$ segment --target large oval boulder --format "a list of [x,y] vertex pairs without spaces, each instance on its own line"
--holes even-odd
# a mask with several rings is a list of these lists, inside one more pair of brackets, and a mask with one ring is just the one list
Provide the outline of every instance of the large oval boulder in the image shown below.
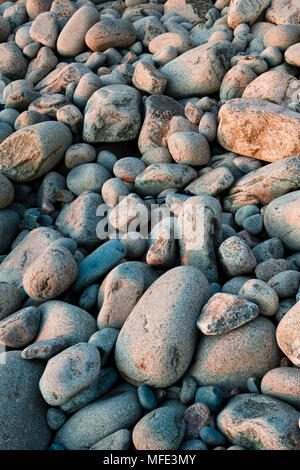
[[196,321],[201,309],[208,299],[209,295],[208,282],[200,270],[190,266],[173,268],[163,275],[146,291],[132,311],[122,328],[116,344],[115,355],[116,364],[121,374],[131,383],[138,385],[144,384],[156,387],[167,387],[176,382],[184,373],[188,367],[192,358],[197,338]]

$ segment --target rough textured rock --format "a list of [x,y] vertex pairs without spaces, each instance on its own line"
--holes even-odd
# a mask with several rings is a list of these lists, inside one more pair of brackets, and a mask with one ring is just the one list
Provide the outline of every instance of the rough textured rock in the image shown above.
[[73,396],[92,384],[99,374],[100,370],[101,362],[99,351],[94,345],[87,343],[78,343],[75,345],[71,346],[49,360],[39,383],[40,390],[46,402],[53,406],[57,406],[67,402]]
[[279,25],[284,24],[299,24],[300,20],[300,13],[299,9],[298,0],[272,0],[270,8],[266,11],[266,19],[271,22]]
[[233,398],[218,416],[217,423],[219,428],[233,444],[257,450],[294,450],[299,449],[300,443],[300,431],[298,425],[299,413],[291,406],[283,402],[272,397],[254,394],[242,394]]
[[236,386],[242,390],[247,390],[246,382],[249,377],[254,376],[260,378],[269,370],[279,365],[281,355],[276,343],[275,334],[275,328],[271,321],[260,316],[252,321],[223,335],[217,336],[202,336],[199,341],[197,350],[195,360],[188,373],[194,376],[197,381],[200,385],[215,385],[225,390],[230,390]]
[[234,213],[240,207],[250,204],[267,204],[277,198],[289,192],[300,188],[300,156],[296,155],[268,165],[253,171],[239,179],[229,192],[229,196],[225,197],[224,202],[224,208]]
[[141,126],[141,119],[139,110],[140,100],[140,95],[138,91],[126,85],[112,85],[102,88],[94,93],[88,101],[85,109],[83,133],[84,140],[89,143],[106,142],[121,142],[131,140],[137,137]]
[[252,25],[261,14],[270,4],[271,0],[235,0],[231,0],[228,11],[228,24],[232,29],[236,28],[240,24],[248,24]]
[[264,100],[241,98],[229,101],[221,107],[219,114],[220,122],[218,129],[218,140],[221,145],[228,150],[243,155],[270,162],[274,162],[283,158],[289,157],[300,153],[300,142],[299,138],[300,128],[300,118],[298,113],[288,110],[282,106],[277,105]]
[[239,297],[231,294],[217,293],[210,298],[209,302],[205,305],[197,322],[197,327],[206,335],[217,335],[225,333],[241,326],[257,317],[259,313],[259,309],[258,306]]
[[205,22],[205,16],[208,10],[213,7],[211,0],[168,0],[164,5],[164,9],[165,13],[172,12],[176,13],[181,16],[187,21],[193,23],[191,24],[196,24]]
[[291,103],[297,102],[297,97],[300,90],[300,81],[294,77],[283,72],[271,70],[262,74],[250,83],[243,92],[243,98],[261,99],[269,101],[279,105],[286,106]]
[[72,135],[69,129],[64,124],[56,122],[45,122],[24,128],[14,133],[5,140],[0,146],[0,156],[1,160],[0,167],[0,172],[11,179],[18,182],[30,181],[43,175],[52,169],[62,158],[67,148],[72,142]]
[[270,370],[263,378],[261,384],[261,390],[263,394],[275,397],[297,408],[300,408],[300,371],[298,368],[290,367],[282,367]]
[[103,52],[112,47],[114,48],[119,47],[125,48],[131,46],[135,42],[136,36],[136,32],[131,22],[124,19],[106,19],[97,23],[89,29],[85,37],[86,45],[93,51]]
[[157,96],[151,96],[146,99],[145,104],[145,117],[139,136],[138,142],[139,150],[143,154],[157,147],[167,147],[167,142],[166,138],[168,133],[169,124],[173,116],[184,116],[184,107],[172,98],[168,96],[159,95]]
[[230,67],[230,60],[234,53],[231,44],[227,41],[220,42],[216,41],[201,45],[181,55],[161,68],[161,73],[166,76],[168,81],[166,93],[175,98],[180,98],[197,95],[204,96],[218,92],[223,78]]
[[78,9],[64,27],[58,36],[57,45],[57,49],[60,55],[66,57],[74,57],[84,51],[86,46],[85,41],[85,36],[88,31],[99,19],[99,14],[93,6],[89,5],[85,5]]
[[294,251],[300,251],[300,191],[294,191],[278,198],[271,202],[267,207],[264,213],[264,223],[266,230],[270,237],[275,237],[281,240],[285,246]]
[[280,348],[289,359],[293,362],[295,366],[300,367],[300,324],[299,320],[300,316],[300,302],[297,302],[284,316],[281,320],[277,327],[276,336],[278,344]]
[[192,267],[178,267],[169,271],[158,279],[145,293],[131,313],[122,328],[116,344],[115,355],[116,364],[120,372],[127,380],[136,385],[143,384],[158,387],[165,387],[173,384],[184,374],[192,358],[197,337],[195,321],[201,308],[208,299],[208,284],[206,279],[200,271]]
[[55,240],[61,238],[61,234],[58,232],[50,228],[41,227],[33,230],[14,248],[1,264],[0,269],[0,280],[16,286],[17,287],[21,287],[24,274],[27,269],[50,244]]

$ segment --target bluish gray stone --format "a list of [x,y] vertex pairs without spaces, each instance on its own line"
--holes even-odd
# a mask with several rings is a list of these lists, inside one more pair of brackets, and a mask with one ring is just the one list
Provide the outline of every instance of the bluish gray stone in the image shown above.
[[98,279],[109,271],[119,263],[126,255],[126,248],[119,240],[110,240],[99,247],[84,259],[78,266],[78,275],[77,280],[73,286],[73,292],[80,292],[84,288]]
[[142,414],[142,409],[139,403],[135,388],[126,384],[113,389],[110,393],[103,398],[79,410],[71,417],[67,421],[55,436],[54,442],[61,445],[69,450],[82,450],[90,448],[102,439],[121,429],[128,428],[132,426],[138,421]]

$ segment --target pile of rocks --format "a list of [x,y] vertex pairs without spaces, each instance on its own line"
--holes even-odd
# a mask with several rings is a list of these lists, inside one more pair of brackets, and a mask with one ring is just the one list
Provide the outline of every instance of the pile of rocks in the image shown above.
[[300,0],[154,0],[148,3],[143,0],[19,0],[0,4],[0,287],[0,449],[183,450],[300,449]]

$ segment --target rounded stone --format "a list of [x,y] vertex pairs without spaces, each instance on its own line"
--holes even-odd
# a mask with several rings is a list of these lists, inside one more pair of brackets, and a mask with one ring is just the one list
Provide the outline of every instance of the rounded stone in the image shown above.
[[24,78],[27,68],[27,61],[21,51],[14,42],[7,43],[0,43],[0,73],[13,80]]
[[173,163],[156,163],[150,165],[141,173],[136,177],[135,186],[138,192],[145,196],[149,195],[156,196],[164,190],[170,188],[181,189],[197,177],[197,173],[195,169],[183,164],[178,165]]
[[281,50],[284,51],[294,44],[298,43],[300,40],[300,29],[298,25],[280,25],[270,29],[266,33],[263,38],[264,43],[265,47],[272,46],[276,47]]
[[68,169],[71,169],[81,164],[93,162],[96,158],[96,151],[94,147],[88,144],[84,143],[75,144],[70,146],[67,150],[65,156],[65,164]]
[[275,332],[275,328],[271,321],[260,316],[252,321],[223,335],[217,336],[202,336],[199,341],[194,363],[192,365],[188,373],[194,376],[194,377],[201,386],[208,385],[215,385],[227,391],[231,391],[235,386],[242,390],[247,390],[247,379],[252,376],[260,378],[269,370],[279,365],[281,355],[276,343]]
[[89,313],[82,309],[62,301],[56,300],[48,301],[39,306],[39,310],[41,314],[41,318],[40,327],[35,341],[37,342],[52,339],[61,339],[65,340],[66,344],[70,346],[77,343],[87,341],[93,333],[97,332],[96,321]]
[[23,288],[30,298],[39,302],[54,299],[58,297],[70,287],[76,280],[78,271],[76,262],[72,254],[67,248],[49,245],[51,246],[41,254],[30,266],[25,273],[23,280]]
[[137,450],[178,450],[184,436],[184,430],[185,428],[183,416],[185,407],[182,405],[179,407],[175,406],[164,406],[152,411],[146,415],[138,422],[134,428],[132,437],[134,445]]
[[4,209],[6,208],[13,202],[15,193],[14,188],[12,184],[4,175],[0,174],[0,209]]
[[300,407],[300,370],[296,368],[290,367],[281,367],[269,371],[262,379],[261,384],[261,390],[263,394],[275,397],[299,409]]
[[46,402],[53,406],[57,406],[66,402],[73,396],[89,386],[96,379],[99,374],[101,365],[101,360],[99,352],[97,348],[91,344],[87,343],[79,343],[66,349],[49,360],[39,383],[41,393]]
[[296,295],[299,288],[300,280],[300,272],[293,270],[287,270],[289,271],[284,271],[277,274],[272,277],[268,280],[268,284],[277,294],[280,299],[285,298],[292,297]]
[[62,158],[66,150],[72,142],[72,135],[69,129],[62,123],[52,121],[49,121],[26,127],[15,132],[4,141],[0,146],[0,155],[1,159],[0,168],[0,172],[14,181],[23,182],[32,180],[42,176],[53,168]]
[[257,279],[253,279],[246,282],[242,287],[239,292],[239,296],[240,296],[258,305],[260,313],[265,316],[270,316],[275,315],[279,307],[279,301],[278,296],[275,290],[266,283]]
[[184,415],[185,427],[185,438],[190,439],[198,438],[201,430],[204,426],[208,426],[210,422],[210,411],[206,404],[198,402],[188,407]]
[[264,213],[264,222],[265,228],[269,236],[278,238],[290,249],[294,251],[300,251],[300,191],[293,191],[289,193],[277,198],[268,205]]
[[132,45],[136,39],[136,32],[131,22],[124,19],[105,19],[104,21],[100,21],[90,28],[85,37],[86,44],[92,51],[103,52],[110,48],[114,48],[119,47],[126,48]]
[[7,424],[0,430],[0,450],[47,450],[51,437],[51,431],[47,424],[46,417],[47,407],[38,389],[38,382],[43,372],[44,366],[42,362],[38,361],[27,361],[21,358],[21,352],[17,351],[8,351],[0,354],[0,398],[1,402],[0,415],[1,422]]
[[232,277],[246,274],[250,273],[255,269],[256,265],[256,260],[252,252],[246,243],[240,238],[236,236],[231,237],[226,239],[220,246],[218,252],[219,257],[221,265],[227,274]]
[[126,384],[118,387],[114,389],[103,398],[85,406],[70,417],[58,432],[54,439],[55,443],[60,445],[69,450],[82,450],[90,448],[102,439],[121,429],[125,429],[130,428],[138,421],[142,414],[142,409],[138,400],[136,390]]
[[115,164],[113,168],[113,172],[116,177],[128,182],[135,182],[135,179],[146,167],[145,163],[138,158],[132,157],[126,157],[118,160]]
[[128,450],[131,444],[132,439],[131,438],[131,432],[127,429],[121,429],[102,439],[91,447],[90,450],[105,451],[121,451]]
[[300,52],[300,42],[298,42],[298,43],[291,46],[287,49],[284,56],[287,63],[293,66],[300,67],[300,56],[299,58]]
[[85,163],[75,167],[69,172],[67,177],[66,182],[68,189],[78,196],[86,191],[92,191],[97,193],[101,193],[102,186],[107,180],[111,178],[111,174],[102,166],[97,163]]
[[101,194],[105,203],[110,207],[114,207],[125,197],[129,195],[129,189],[125,183],[119,178],[109,178],[103,185],[101,190]]
[[20,292],[14,285],[2,282],[0,284],[0,320],[2,320],[9,315],[17,311],[21,307],[22,303],[22,297]]
[[88,4],[78,9],[65,25],[58,37],[57,44],[57,50],[60,55],[64,57],[75,57],[86,49],[85,36],[88,31],[99,19],[99,14],[94,5]]
[[202,135],[198,133],[188,132],[175,132],[169,137],[168,142],[168,147],[171,154],[174,160],[179,163],[195,166],[200,166],[205,165],[209,162],[210,158],[210,150],[209,145],[206,138]]
[[218,427],[234,445],[238,445],[247,449],[258,450],[295,450],[299,448],[300,440],[300,432],[298,424],[299,413],[291,406],[275,398],[264,395],[259,395],[254,394],[240,394],[231,399],[222,412],[217,416],[217,423]]
[[0,343],[10,348],[17,349],[27,346],[35,337],[39,327],[40,313],[35,307],[26,307],[19,311],[8,316],[4,319],[0,321]]
[[116,344],[115,355],[116,364],[120,372],[127,380],[136,385],[142,384],[157,387],[164,387],[172,385],[184,374],[192,358],[197,337],[196,320],[200,310],[209,297],[209,284],[200,270],[190,266],[173,268],[163,275],[148,288],[126,321],[122,328]]
[[297,302],[283,317],[279,323],[277,328],[276,335],[278,345],[283,352],[291,361],[296,367],[300,367],[300,302]]

